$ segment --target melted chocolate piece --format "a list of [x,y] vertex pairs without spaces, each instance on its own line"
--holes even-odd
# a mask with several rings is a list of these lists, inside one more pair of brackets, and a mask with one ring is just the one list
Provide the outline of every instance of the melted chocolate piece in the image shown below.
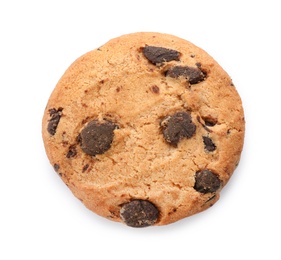
[[196,130],[196,125],[192,123],[191,117],[189,113],[185,112],[178,112],[174,114],[175,115],[165,117],[161,122],[160,124],[164,138],[167,142],[176,147],[179,141],[183,138],[188,138],[192,137]]
[[151,91],[156,94],[159,94],[160,91],[158,86],[154,85],[151,87]]
[[88,123],[81,132],[79,137],[81,148],[85,153],[89,155],[94,156],[98,154],[102,154],[109,149],[110,149],[112,141],[113,141],[114,133],[114,129],[118,126],[113,123],[113,122],[106,120],[105,119],[102,123],[96,120],[95,120]]
[[146,227],[155,224],[158,219],[159,215],[159,211],[154,204],[146,200],[134,200],[132,201],[127,203],[123,205],[120,211],[120,215],[122,219],[128,226],[135,227]]
[[204,136],[203,135],[203,140],[205,147],[206,150],[210,152],[214,151],[216,148],[216,146],[213,142],[211,138]]
[[49,134],[54,135],[56,132],[57,127],[59,123],[60,119],[62,115],[62,110],[63,110],[62,108],[58,108],[58,109],[53,108],[49,110],[49,112],[51,119],[50,118],[47,128],[47,132],[48,130]]
[[163,64],[161,63],[172,61],[172,60],[179,61],[180,52],[174,50],[161,47],[151,46],[145,46],[143,49],[143,53],[146,58],[152,63],[155,65],[158,64]]
[[204,80],[205,79],[205,75],[200,69],[195,67],[181,66],[174,66],[167,70],[165,75],[169,77],[176,78],[182,77],[186,78],[189,83],[191,84],[195,84],[200,82]]
[[195,182],[194,189],[199,192],[205,194],[210,192],[214,192],[218,190],[220,188],[221,182],[217,175],[212,172],[212,171],[206,169],[201,171],[196,172],[195,177]]

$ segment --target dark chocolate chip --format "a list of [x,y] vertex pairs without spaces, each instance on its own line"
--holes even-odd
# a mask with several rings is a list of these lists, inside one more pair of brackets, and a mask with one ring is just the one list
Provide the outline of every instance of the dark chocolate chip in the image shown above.
[[196,130],[196,125],[192,123],[191,117],[189,113],[185,112],[178,112],[170,116],[168,116],[163,119],[160,124],[161,129],[164,137],[167,142],[174,146],[177,146],[178,142],[183,138],[188,138],[192,137]]
[[53,166],[55,171],[58,172],[58,171],[60,167],[59,165],[55,163]]
[[179,61],[180,52],[174,50],[161,47],[151,46],[145,46],[143,49],[143,53],[146,58],[152,63],[156,65],[157,64],[161,64],[164,62],[168,62],[173,60],[178,61]]
[[216,146],[213,142],[211,138],[204,136],[203,135],[203,140],[205,147],[206,150],[210,152],[211,152],[215,150],[216,150]]
[[89,164],[85,164],[87,165],[83,166],[82,172],[84,173],[89,167]]
[[51,118],[49,121],[47,128],[47,131],[52,135],[54,135],[56,132],[57,127],[59,123],[60,119],[62,115],[62,110],[63,110],[62,108],[58,108],[58,109],[53,108],[49,110],[49,114]]
[[66,156],[68,158],[75,157],[77,153],[76,148],[76,146],[75,145],[71,145],[69,148],[69,149]]
[[174,66],[167,70],[165,75],[169,77],[176,78],[182,77],[186,78],[189,83],[192,84],[196,84],[204,80],[205,79],[205,75],[200,69],[195,67],[181,66]]
[[206,169],[201,171],[196,172],[195,177],[195,182],[194,189],[199,192],[205,194],[210,192],[214,192],[218,190],[220,188],[221,182],[217,175],[212,172],[212,171]]
[[81,148],[86,154],[94,156],[98,154],[102,154],[109,149],[110,149],[113,139],[114,135],[114,129],[118,128],[117,127],[113,122],[106,120],[100,122],[97,120],[95,120],[88,123],[81,132],[79,137],[80,141]]
[[150,202],[146,200],[134,200],[132,201],[127,203],[123,205],[120,211],[120,215],[125,224],[132,227],[146,227],[155,224],[158,219],[159,215],[159,211],[155,205]]
[[207,117],[203,117],[203,119],[205,123],[205,125],[211,127],[216,125],[217,123],[217,119],[213,118],[209,116]]

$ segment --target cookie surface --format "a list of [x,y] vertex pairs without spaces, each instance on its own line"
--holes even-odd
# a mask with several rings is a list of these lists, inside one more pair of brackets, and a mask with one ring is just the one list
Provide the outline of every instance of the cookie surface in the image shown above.
[[76,60],[66,71],[51,94],[43,116],[42,129],[43,139],[47,155],[55,170],[77,198],[81,200],[87,208],[98,214],[111,220],[121,222],[133,227],[140,227],[168,224],[202,211],[210,207],[218,200],[221,189],[225,186],[238,164],[243,146],[245,122],[241,100],[229,76],[211,56],[201,49],[186,40],[168,34],[152,33],[133,33],[113,39],[99,48],[89,52]]

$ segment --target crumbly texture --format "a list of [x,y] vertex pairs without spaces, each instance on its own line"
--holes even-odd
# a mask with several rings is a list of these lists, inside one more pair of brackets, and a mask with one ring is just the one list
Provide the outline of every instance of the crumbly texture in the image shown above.
[[42,133],[47,155],[55,170],[77,198],[81,200],[87,208],[108,219],[137,227],[168,224],[202,211],[210,207],[218,200],[221,189],[225,186],[238,164],[243,145],[245,123],[241,100],[229,76],[211,56],[201,49],[186,40],[167,34],[142,32],[125,35],[111,40],[101,47],[87,53],[75,61],[66,71],[51,94],[43,116]]

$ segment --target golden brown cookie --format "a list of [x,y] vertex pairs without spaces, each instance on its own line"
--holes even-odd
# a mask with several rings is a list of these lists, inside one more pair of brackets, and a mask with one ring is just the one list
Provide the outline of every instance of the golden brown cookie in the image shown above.
[[102,216],[115,221],[123,222],[129,226],[136,227],[168,224],[202,211],[213,205],[219,198],[220,191],[226,184],[238,164],[243,145],[245,122],[240,98],[228,74],[206,52],[185,40],[171,35],[156,33],[134,33],[113,39],[99,48],[87,53],[75,61],[67,70],[58,83],[51,95],[44,114],[42,127],[43,139],[48,157],[55,170],[77,198],[81,200],[87,208]]

